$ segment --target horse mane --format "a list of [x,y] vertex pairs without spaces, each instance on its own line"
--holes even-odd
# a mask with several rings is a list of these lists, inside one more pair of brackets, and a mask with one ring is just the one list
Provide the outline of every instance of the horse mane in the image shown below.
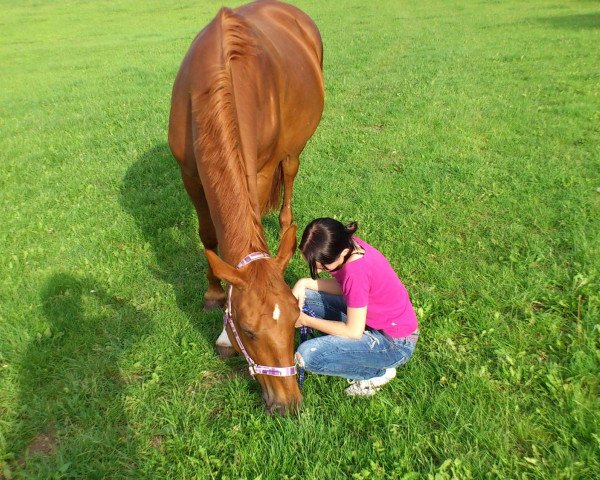
[[202,160],[211,189],[219,199],[219,213],[223,216],[222,221],[235,226],[238,231],[248,233],[239,236],[237,244],[245,251],[268,251],[264,236],[260,213],[255,206],[259,200],[251,198],[247,165],[247,159],[244,158],[232,81],[232,62],[246,62],[257,54],[259,50],[254,31],[244,18],[234,13],[231,9],[222,8],[217,17],[220,23],[222,55],[221,64],[213,72],[207,93],[200,98],[192,99],[192,110],[199,127],[200,135],[195,140],[196,147],[200,150]]

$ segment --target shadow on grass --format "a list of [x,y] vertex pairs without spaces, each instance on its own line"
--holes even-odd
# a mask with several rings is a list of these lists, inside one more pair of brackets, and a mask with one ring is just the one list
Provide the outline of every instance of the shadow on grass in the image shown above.
[[596,13],[573,15],[539,18],[540,21],[551,25],[555,27],[574,29],[600,29],[600,12]]
[[194,209],[184,189],[176,162],[172,156],[167,143],[162,143],[142,154],[126,173],[121,186],[120,201],[123,208],[135,221],[145,240],[151,247],[157,261],[148,267],[156,277],[172,286],[178,307],[191,321],[208,341],[214,341],[220,332],[221,321],[219,312],[209,313],[203,312],[203,295],[207,287],[205,272],[206,262],[202,254]]
[[15,458],[9,467],[24,478],[110,478],[116,476],[134,476],[138,466],[131,459],[137,458],[139,450],[135,436],[129,427],[123,405],[125,388],[128,382],[120,373],[119,361],[148,330],[151,322],[125,300],[109,295],[93,278],[81,278],[67,273],[55,274],[48,279],[41,293],[41,305],[49,328],[32,339],[21,363],[18,428],[7,439]]
[[[120,193],[120,205],[134,219],[146,242],[150,245],[156,261],[147,267],[159,280],[172,286],[178,308],[185,314],[191,323],[209,344],[214,344],[222,329],[222,310],[218,309],[211,312],[203,312],[203,295],[207,288],[206,269],[206,260],[201,250],[202,246],[198,235],[196,213],[183,185],[177,164],[166,143],[162,143],[143,153],[128,170],[122,182]],[[236,375],[247,376],[247,367],[244,357],[237,356],[225,361]],[[259,387],[252,381],[249,387],[259,393]]]

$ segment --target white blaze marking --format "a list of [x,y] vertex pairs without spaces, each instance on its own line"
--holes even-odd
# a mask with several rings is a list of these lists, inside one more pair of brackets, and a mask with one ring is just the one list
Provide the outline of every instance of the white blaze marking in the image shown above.
[[281,314],[278,304],[275,304],[275,307],[273,313],[273,319],[277,321],[280,317],[280,312]]
[[219,336],[216,342],[216,345],[223,347],[232,347],[232,345],[226,332],[225,327],[222,332]]

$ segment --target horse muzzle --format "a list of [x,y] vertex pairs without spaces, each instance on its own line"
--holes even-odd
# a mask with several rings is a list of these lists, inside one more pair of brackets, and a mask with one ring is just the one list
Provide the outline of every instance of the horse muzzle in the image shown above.
[[270,415],[274,414],[278,414],[284,416],[293,415],[297,415],[300,411],[303,400],[301,394],[300,397],[286,403],[275,401],[268,403],[265,399],[265,412]]
[[263,390],[262,397],[264,403],[266,414],[294,415],[298,414],[304,399],[301,394],[296,381],[296,377],[278,378],[262,376],[261,381],[261,385]]

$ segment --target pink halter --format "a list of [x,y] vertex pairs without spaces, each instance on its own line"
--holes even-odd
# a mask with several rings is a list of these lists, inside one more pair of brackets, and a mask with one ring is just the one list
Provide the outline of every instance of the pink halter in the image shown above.
[[[233,321],[232,314],[231,298],[233,289],[233,285],[230,284],[228,289],[227,304],[224,314],[224,326],[229,325],[236,341],[247,361],[249,365],[249,371],[253,379],[256,374],[260,374],[274,376],[291,376],[296,375],[296,366],[284,367],[271,367],[256,364],[249,355],[243,345],[237,331]],[[245,257],[236,267],[238,269],[258,259],[271,258],[268,254],[261,252],[254,252]]]

